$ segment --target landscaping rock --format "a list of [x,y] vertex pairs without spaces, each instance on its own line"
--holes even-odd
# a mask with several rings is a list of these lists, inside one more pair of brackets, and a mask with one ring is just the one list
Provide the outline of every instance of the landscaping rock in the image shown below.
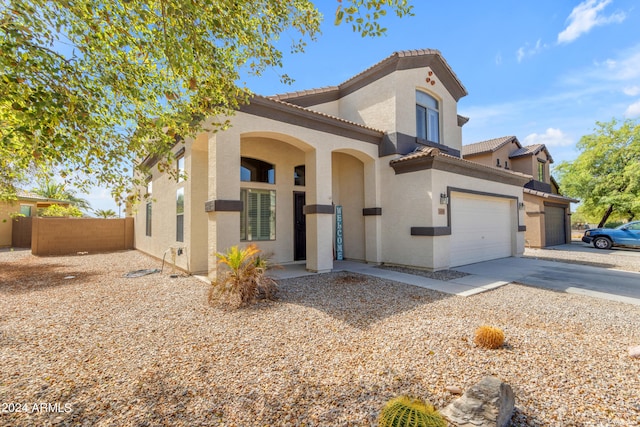
[[640,360],[640,344],[639,346],[631,347],[629,349],[629,356],[632,358],[639,358]]
[[459,387],[455,386],[446,386],[445,389],[447,391],[450,393],[455,394],[463,394],[463,390]]
[[487,376],[440,412],[444,416],[455,425],[459,427],[505,427],[509,425],[514,409],[515,400],[511,386],[492,376]]

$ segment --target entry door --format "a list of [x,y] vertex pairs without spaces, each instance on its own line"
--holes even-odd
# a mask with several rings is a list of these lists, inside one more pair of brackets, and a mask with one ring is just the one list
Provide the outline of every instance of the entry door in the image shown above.
[[306,260],[306,219],[303,210],[306,201],[304,192],[294,192],[294,260]]

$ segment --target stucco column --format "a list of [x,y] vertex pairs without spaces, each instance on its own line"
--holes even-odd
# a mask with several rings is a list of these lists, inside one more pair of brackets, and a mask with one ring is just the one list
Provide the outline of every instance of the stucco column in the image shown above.
[[307,152],[305,156],[306,192],[306,205],[304,209],[306,217],[306,240],[307,270],[317,272],[327,272],[333,270],[333,232],[334,208],[332,200],[332,175],[331,171],[332,159],[330,150],[320,148]]
[[226,251],[229,247],[240,244],[240,212],[242,208],[240,200],[240,135],[230,131],[213,134],[209,134],[208,147],[209,174],[208,199],[204,206],[197,208],[206,210],[208,217],[208,233],[209,239],[208,268],[210,277],[215,279],[217,263],[216,253]]
[[365,261],[369,263],[379,264],[382,260],[382,244],[381,240],[382,230],[382,212],[380,198],[380,184],[375,161],[369,161],[364,163],[364,200],[365,212],[363,212],[365,220]]

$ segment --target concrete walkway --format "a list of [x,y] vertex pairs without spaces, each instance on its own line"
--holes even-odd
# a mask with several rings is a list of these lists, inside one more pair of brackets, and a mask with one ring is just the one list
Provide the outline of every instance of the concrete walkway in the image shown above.
[[[489,279],[480,275],[470,275],[460,278],[447,281],[437,280],[421,276],[409,274],[378,268],[374,265],[351,261],[335,261],[333,272],[345,271],[367,275],[408,284],[445,293],[461,296],[469,296],[502,286],[509,283],[503,280]],[[306,271],[304,264],[290,264],[283,266],[285,269],[271,270],[269,274],[274,278],[281,279],[300,277],[316,274]]]
[[[608,269],[590,266],[525,258],[510,257],[453,268],[470,275],[461,278],[444,281],[378,268],[373,265],[350,261],[334,261],[334,271],[345,271],[373,276],[464,297],[481,293],[514,282],[553,290],[640,305],[640,273]],[[276,278],[290,278],[316,274],[305,271],[305,264],[288,264],[281,270],[273,270],[269,273]]]

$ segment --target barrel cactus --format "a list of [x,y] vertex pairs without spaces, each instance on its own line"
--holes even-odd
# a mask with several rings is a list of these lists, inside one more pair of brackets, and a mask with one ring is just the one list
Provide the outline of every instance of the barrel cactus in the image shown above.
[[490,349],[495,349],[501,347],[504,343],[505,337],[504,333],[501,329],[484,325],[486,326],[481,326],[475,331],[475,335],[474,342],[479,346]]
[[387,402],[379,417],[379,427],[402,427],[406,426],[425,427],[446,427],[447,423],[434,407],[420,400],[406,396],[399,396]]

